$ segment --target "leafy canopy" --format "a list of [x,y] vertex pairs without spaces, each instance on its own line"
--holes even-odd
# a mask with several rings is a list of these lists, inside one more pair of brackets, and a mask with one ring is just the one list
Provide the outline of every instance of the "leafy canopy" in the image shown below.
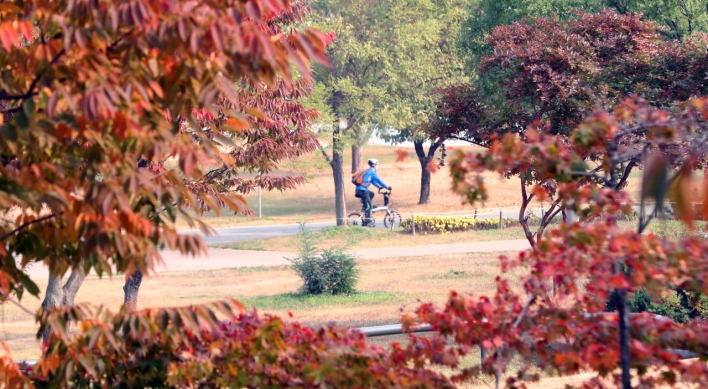
[[[238,212],[248,211],[242,193],[257,185],[273,188],[289,188],[302,181],[296,177],[247,179],[239,177],[238,169],[268,173],[280,161],[315,149],[316,141],[305,129],[316,114],[291,100],[308,93],[309,57],[327,61],[322,54],[327,38],[315,30],[291,31],[284,27],[300,21],[309,10],[304,2],[254,1],[221,3],[188,1],[30,1],[4,2],[0,8],[0,46],[2,122],[0,136],[0,208],[11,211],[2,226],[0,282],[4,294],[28,290],[35,295],[39,290],[21,270],[31,262],[43,262],[55,276],[81,265],[85,271],[131,273],[135,268],[145,271],[159,261],[159,249],[166,247],[195,255],[205,249],[198,237],[177,234],[174,223],[179,214],[191,220],[188,210],[221,209],[224,205]],[[296,80],[293,64],[306,79]]]

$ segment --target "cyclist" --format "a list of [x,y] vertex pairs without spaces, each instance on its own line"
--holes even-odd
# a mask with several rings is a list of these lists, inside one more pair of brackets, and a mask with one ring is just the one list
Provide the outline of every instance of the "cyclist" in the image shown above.
[[391,191],[391,187],[386,185],[378,176],[376,170],[379,163],[377,159],[371,157],[368,161],[370,168],[365,171],[362,176],[362,183],[356,185],[355,197],[360,198],[363,205],[364,218],[362,226],[366,226],[370,224],[371,218],[372,201],[375,193],[367,188],[372,184],[378,188],[386,188]]

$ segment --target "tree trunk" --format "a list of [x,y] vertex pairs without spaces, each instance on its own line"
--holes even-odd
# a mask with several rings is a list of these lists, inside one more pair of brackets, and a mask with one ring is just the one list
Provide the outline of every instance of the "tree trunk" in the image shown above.
[[352,174],[362,169],[364,165],[363,156],[363,147],[360,145],[354,144],[351,146],[352,152],[352,171],[351,169]]
[[343,159],[341,153],[336,151],[336,148],[333,152],[332,162],[330,163],[333,171],[333,176],[335,188],[335,194],[336,224],[338,226],[346,225],[346,217],[347,219],[345,184],[343,170]]
[[425,152],[423,144],[424,144],[424,140],[414,140],[414,148],[421,166],[421,180],[419,204],[427,204],[430,200],[431,176],[428,166],[429,162],[433,159],[436,151],[440,145],[440,143],[432,143],[427,153]]
[[631,389],[631,376],[630,372],[631,364],[630,342],[629,309],[629,305],[626,300],[627,296],[627,289],[616,289],[617,303],[617,308],[619,312],[620,342],[620,350],[622,375],[621,377],[623,389]]
[[[62,286],[62,277],[55,277],[50,274],[44,300],[41,306],[44,312],[51,308],[55,308],[60,307],[63,301],[64,297]],[[47,342],[51,333],[51,328],[47,326],[43,334],[43,342]]]
[[419,200],[419,204],[425,204],[429,203],[430,194],[431,178],[431,173],[427,168],[427,164],[424,166],[422,166],[421,175],[421,183]]
[[139,288],[140,288],[143,276],[142,272],[138,268],[132,275],[128,276],[126,274],[126,279],[125,284],[123,288],[124,292],[124,303],[128,310],[137,310]]
[[63,294],[62,306],[74,306],[75,297],[79,290],[82,284],[86,277],[86,275],[83,269],[83,263],[81,263],[79,268],[73,271],[67,281],[62,288]]
[[[333,177],[335,189],[335,202],[336,224],[338,226],[347,225],[345,184],[343,170],[343,147],[340,137],[341,132],[356,124],[342,116],[338,116],[338,123],[335,122],[332,139],[332,158],[329,162],[333,172]],[[339,107],[344,96],[341,91],[334,92],[332,110],[339,115]],[[333,76],[337,77],[336,68]]]
[[[525,171],[520,172],[520,180],[522,197],[522,201],[519,213],[518,219],[521,226],[524,231],[525,236],[534,251],[538,249],[536,240],[528,225],[526,218],[526,210],[530,202],[533,197],[533,194],[527,196],[526,186]],[[542,228],[542,222],[541,225]]]

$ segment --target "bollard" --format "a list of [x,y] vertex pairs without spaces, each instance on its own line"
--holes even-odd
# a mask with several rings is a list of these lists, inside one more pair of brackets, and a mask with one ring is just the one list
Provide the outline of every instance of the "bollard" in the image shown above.
[[485,346],[480,345],[481,354],[481,358],[482,364],[486,358],[486,351],[484,347]]
[[541,217],[543,220],[544,214],[544,207],[542,202],[541,204],[541,212],[542,212]]
[[477,217],[477,208],[475,208],[474,213],[474,219],[478,218]]
[[415,235],[415,215],[413,214],[411,214],[412,231],[412,235],[416,236]]
[[499,229],[502,229],[502,209],[500,209],[499,222]]

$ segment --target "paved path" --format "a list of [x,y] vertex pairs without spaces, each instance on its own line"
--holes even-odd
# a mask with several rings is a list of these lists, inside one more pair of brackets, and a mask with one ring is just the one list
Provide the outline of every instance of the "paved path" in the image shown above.
[[[198,230],[185,230],[179,232],[182,234],[197,234],[203,237],[204,241],[208,244],[228,243],[238,241],[294,235],[299,233],[299,224],[278,224],[276,225],[246,226],[219,228],[214,230],[215,234],[211,236],[205,236]],[[335,221],[329,222],[315,222],[307,224],[307,228],[314,230],[320,230],[327,227],[335,226]],[[503,210],[503,218],[518,218],[518,210]],[[494,212],[477,216],[480,219],[499,219],[499,212]],[[384,228],[382,214],[374,214],[376,218],[376,228]],[[533,212],[540,217],[540,211]]]
[[[215,234],[211,236],[206,236],[197,230],[183,230],[179,232],[182,234],[196,234],[201,236],[207,244],[226,243],[238,241],[294,235],[299,233],[299,224],[279,224],[277,225],[245,226],[239,227],[230,227],[214,229]],[[314,223],[308,223],[307,227],[316,231],[336,224],[333,222],[318,222]]]
[[[208,256],[195,258],[190,256],[184,256],[175,251],[167,250],[163,251],[164,266],[158,268],[156,272],[171,271],[186,271],[265,266],[277,266],[290,264],[285,258],[296,258],[296,253],[284,252],[236,250],[209,248]],[[358,259],[375,259],[395,257],[433,256],[447,254],[477,252],[512,251],[519,251],[529,248],[527,240],[510,240],[506,241],[498,241],[420,246],[409,246],[363,249],[352,251]],[[34,265],[27,271],[32,279],[47,279],[47,271],[42,267]]]
[[[208,258],[199,258],[185,257],[174,251],[164,251],[163,256],[166,267],[157,271],[180,271],[263,266],[276,266],[289,264],[286,258],[294,258],[298,254],[286,252],[252,251],[209,248]],[[353,250],[353,254],[358,258],[365,259],[375,259],[397,257],[431,256],[458,253],[506,251],[519,251],[529,248],[528,240],[512,240],[508,241],[499,241],[421,246],[407,246]]]

